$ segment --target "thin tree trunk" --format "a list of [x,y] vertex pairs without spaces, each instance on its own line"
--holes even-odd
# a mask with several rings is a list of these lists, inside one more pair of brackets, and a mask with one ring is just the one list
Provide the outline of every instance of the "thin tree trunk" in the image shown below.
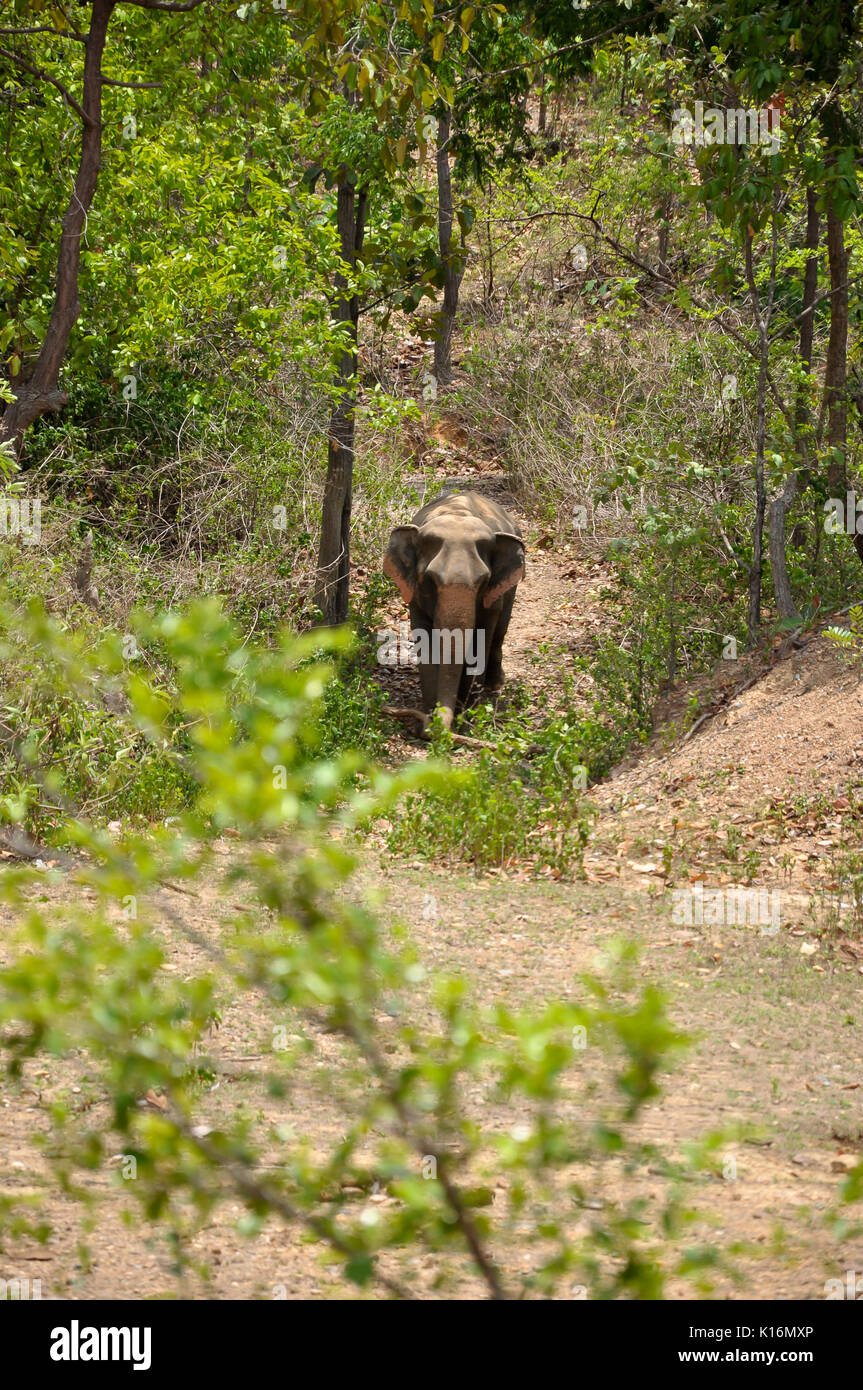
[[[786,545],[786,515],[798,493],[800,470],[809,464],[809,446],[808,442],[809,412],[806,387],[800,385],[795,406],[795,430],[797,458],[782,490],[770,505],[768,522],[769,548],[774,597],[781,620],[799,620],[800,616],[792,595],[787,568]],[[808,252],[804,276],[799,339],[799,360],[802,371],[808,374],[811,368],[814,328],[814,304],[817,291],[818,259],[820,224],[816,190],[810,186],[807,190],[807,219],[805,245]]]
[[[809,253],[805,269],[802,304],[803,317],[801,321],[799,337],[799,360],[802,369],[807,375],[811,370],[814,334],[814,316],[813,308],[817,292],[818,270],[818,256],[820,241],[820,217],[817,200],[817,190],[810,185],[807,189],[807,220],[805,246]],[[809,422],[808,396],[806,388],[802,384],[798,390],[795,412],[795,420],[798,432],[802,432]]]
[[659,217],[659,227],[657,261],[657,269],[661,275],[668,275],[668,258],[670,238],[671,193],[665,193],[662,198],[658,211]]
[[747,632],[750,649],[757,644],[761,623],[761,592],[763,572],[763,536],[766,507],[765,473],[766,421],[766,402],[769,366],[769,329],[774,299],[778,242],[777,225],[778,186],[774,194],[772,225],[771,269],[767,303],[762,310],[754,275],[752,251],[753,247],[752,232],[747,233],[745,248],[746,271],[759,338],[759,369],[756,404],[755,516],[753,522],[753,558],[750,570]]
[[[834,183],[828,183],[826,202],[827,214],[827,242],[830,277],[830,325],[825,370],[821,419],[827,414],[826,444],[830,452],[827,473],[828,490],[831,497],[845,499],[847,492],[846,460],[847,456],[847,346],[849,322],[848,259],[843,222],[836,207]],[[822,128],[828,141],[826,164],[832,179],[836,177],[836,145],[839,141],[842,127],[841,113],[834,97],[822,113]],[[863,562],[863,538],[855,531],[851,538],[859,558]]]
[[[844,498],[846,489],[845,478],[845,455],[847,435],[847,408],[846,399],[848,312],[847,261],[843,223],[837,212],[833,190],[829,188],[826,199],[827,217],[827,244],[831,292],[830,301],[830,324],[824,376],[824,407],[827,413],[826,445],[837,454],[831,454],[828,464],[827,479],[831,497]],[[835,164],[835,157],[828,156],[828,164]]]
[[452,186],[449,161],[449,148],[451,133],[451,110],[446,107],[438,122],[438,137],[436,157],[439,213],[438,222],[440,255],[445,268],[443,305],[437,317],[437,335],[434,346],[434,375],[439,385],[448,385],[452,379],[452,340],[458,306],[459,289],[464,271],[463,246],[459,252],[453,253],[452,240],[454,218]]
[[[322,510],[321,534],[314,599],[326,625],[335,626],[347,620],[350,588],[350,536],[355,428],[357,358],[358,298],[350,294],[346,275],[337,273],[332,312],[335,323],[346,325],[347,339],[339,361],[337,383],[339,395],[331,416],[327,471]],[[343,170],[337,196],[337,222],[342,260],[352,271],[363,241],[367,200],[367,190],[356,190]]]
[[795,468],[788,476],[782,490],[770,503],[768,521],[768,540],[773,591],[779,617],[782,621],[799,619],[800,615],[792,596],[787,567],[786,548],[786,518],[788,510],[796,497],[798,489],[798,474]]
[[672,556],[668,579],[667,602],[668,624],[668,644],[666,656],[666,678],[670,690],[676,677],[677,667],[677,634],[676,611],[676,555]]
[[749,646],[754,647],[757,643],[761,622],[761,589],[763,569],[763,534],[766,504],[764,469],[766,418],[767,364],[765,351],[762,346],[757,391],[755,494],[756,509],[753,524],[753,558],[749,579],[749,596],[747,629]]
[[622,67],[621,84],[619,103],[619,110],[622,115],[625,109],[627,94],[627,81],[629,66],[629,53],[628,49],[624,51]]
[[486,312],[490,309],[494,293],[494,251],[490,210],[486,218],[486,235],[488,266],[486,280],[484,286],[483,307]]
[[[668,258],[670,241],[671,217],[673,206],[673,190],[669,188],[663,192],[657,211],[659,220],[657,260],[657,268],[661,275],[668,275]],[[666,129],[670,137],[672,129],[672,109],[670,101],[665,108],[665,119]]]
[[80,312],[78,281],[82,235],[97,186],[101,160],[102,120],[102,82],[101,63],[115,0],[92,0],[90,25],[86,40],[81,106],[83,112],[81,150],[74,186],[63,220],[59,247],[54,301],[50,320],[34,369],[26,383],[11,382],[16,399],[6,407],[0,426],[0,442],[13,441],[17,451],[28,426],[46,413],[60,411],[68,402],[68,395],[58,388],[59,376],[72,331]]

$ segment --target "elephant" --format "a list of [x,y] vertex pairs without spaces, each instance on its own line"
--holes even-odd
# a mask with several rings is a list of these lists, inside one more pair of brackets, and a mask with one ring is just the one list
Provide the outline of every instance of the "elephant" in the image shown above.
[[524,576],[525,549],[520,527],[501,506],[477,493],[446,493],[421,508],[410,523],[393,529],[383,563],[383,571],[396,585],[409,608],[413,641],[418,654],[425,730],[435,708],[440,707],[443,726],[450,729],[457,709],[466,702],[475,678],[481,678],[486,691],[497,692],[503,687],[502,644],[510,621],[517,585]]

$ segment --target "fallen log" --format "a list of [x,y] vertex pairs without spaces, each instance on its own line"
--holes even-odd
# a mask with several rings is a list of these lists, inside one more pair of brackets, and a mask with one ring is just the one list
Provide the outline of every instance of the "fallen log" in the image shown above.
[[[406,721],[415,720],[420,726],[419,737],[427,740],[429,736],[427,728],[430,717],[423,711],[413,708],[398,708],[390,706],[383,706],[382,713],[393,718]],[[501,751],[498,743],[452,732],[450,735],[453,743],[457,746],[480,750]],[[522,751],[525,756],[546,751],[542,744],[530,744]]]
[[[384,706],[382,712],[390,717],[406,721],[416,721],[419,725],[419,736],[427,740],[429,736],[427,726],[430,717],[424,712],[414,708],[407,708],[401,709],[390,706]],[[456,746],[478,749],[496,750],[497,745],[493,742],[451,732],[450,736]]]

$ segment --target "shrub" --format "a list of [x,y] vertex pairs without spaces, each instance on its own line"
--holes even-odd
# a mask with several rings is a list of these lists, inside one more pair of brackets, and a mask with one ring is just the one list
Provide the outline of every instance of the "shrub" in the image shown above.
[[[432,1253],[439,1278],[477,1278],[493,1298],[549,1293],[573,1278],[596,1296],[658,1297],[668,1270],[703,1271],[713,1252],[674,1254],[669,1245],[688,1217],[673,1193],[616,1198],[606,1186],[599,1210],[590,1195],[604,1170],[647,1158],[632,1123],[658,1092],[658,1076],[683,1044],[655,988],[637,988],[629,950],[614,951],[607,980],[585,978],[571,996],[520,1013],[504,1005],[477,1008],[461,978],[430,978],[402,934],[386,932],[347,892],[354,863],[344,846],[345,833],[389,811],[402,795],[442,791],[446,774],[433,762],[385,778],[357,755],[319,756],[318,729],[329,671],[310,659],[314,650],[345,651],[344,634],[283,637],[276,652],[251,647],[211,601],[139,623],[139,641],[162,653],[176,675],[172,694],[129,666],[118,643],[85,652],[42,616],[28,619],[27,640],[78,685],[123,690],[132,723],[194,780],[200,795],[178,823],[154,833],[112,837],[71,815],[62,831],[85,855],[72,880],[92,890],[85,908],[35,900],[27,889],[44,881],[33,869],[7,871],[0,882],[4,898],[21,909],[0,975],[0,1042],[10,1080],[26,1086],[29,1069],[46,1056],[65,1059],[111,1107],[109,1120],[55,1098],[47,1154],[66,1190],[86,1191],[72,1176],[100,1168],[117,1149],[135,1164],[136,1181],[125,1188],[145,1219],[170,1235],[181,1268],[189,1237],[221,1201],[240,1200],[246,1211],[239,1228],[252,1238],[270,1216],[295,1225],[342,1263],[347,1278],[406,1297],[414,1293],[403,1257],[420,1248]],[[216,1128],[201,1123],[213,1033],[225,1004],[249,992],[257,1001],[268,1093],[275,1103],[301,1081],[343,1108],[339,1139],[323,1153],[313,1151],[292,1128],[231,1106]],[[223,926],[193,927],[156,890],[179,881],[186,894],[213,869],[213,831],[232,831]],[[515,1123],[488,1134],[477,1128],[467,1097],[477,1086],[490,1087]],[[365,1192],[377,1181],[395,1199],[386,1209],[347,1201],[345,1190]],[[183,979],[164,971],[172,941],[195,955]],[[186,726],[185,747],[170,741],[178,719]],[[495,1174],[507,1177],[492,1211]],[[0,1220],[21,1219],[7,1204]]]

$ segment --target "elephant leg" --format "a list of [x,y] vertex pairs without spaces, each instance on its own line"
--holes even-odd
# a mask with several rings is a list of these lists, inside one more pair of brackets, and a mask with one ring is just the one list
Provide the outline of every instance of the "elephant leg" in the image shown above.
[[475,617],[475,624],[472,635],[473,647],[465,650],[466,660],[459,687],[459,704],[463,707],[467,707],[476,696],[484,683],[489,651],[494,639],[494,634],[499,614],[496,609],[488,610],[478,608]]
[[433,711],[437,703],[437,693],[439,674],[438,670],[430,662],[419,666],[423,709],[429,714]]
[[438,668],[432,665],[430,658],[431,647],[431,620],[419,609],[412,604],[410,610],[412,632],[420,631],[426,634],[426,654],[430,657],[426,662],[421,660],[418,667],[423,709],[428,713],[434,710],[437,700]]
[[491,657],[496,647],[500,611],[494,607],[488,610],[479,609],[476,616],[475,645],[472,653],[475,659],[472,664],[476,668],[472,672],[466,664],[460,687],[459,698],[462,706],[466,706],[481,697],[482,690],[487,687],[487,674]]
[[515,594],[514,590],[503,597],[500,609],[495,615],[490,625],[488,636],[486,654],[486,668],[484,678],[484,683],[487,690],[494,691],[500,690],[505,682],[502,665],[502,648],[511,617]]
[[475,678],[471,676],[466,668],[460,680],[458,699],[459,707],[462,708],[466,707],[470,702],[475,683]]
[[469,678],[473,693],[477,695],[487,684],[487,675],[489,667],[489,661],[495,645],[497,626],[500,612],[494,607],[488,610],[480,609],[477,614],[476,641],[477,645],[475,651],[477,669],[475,674]]

